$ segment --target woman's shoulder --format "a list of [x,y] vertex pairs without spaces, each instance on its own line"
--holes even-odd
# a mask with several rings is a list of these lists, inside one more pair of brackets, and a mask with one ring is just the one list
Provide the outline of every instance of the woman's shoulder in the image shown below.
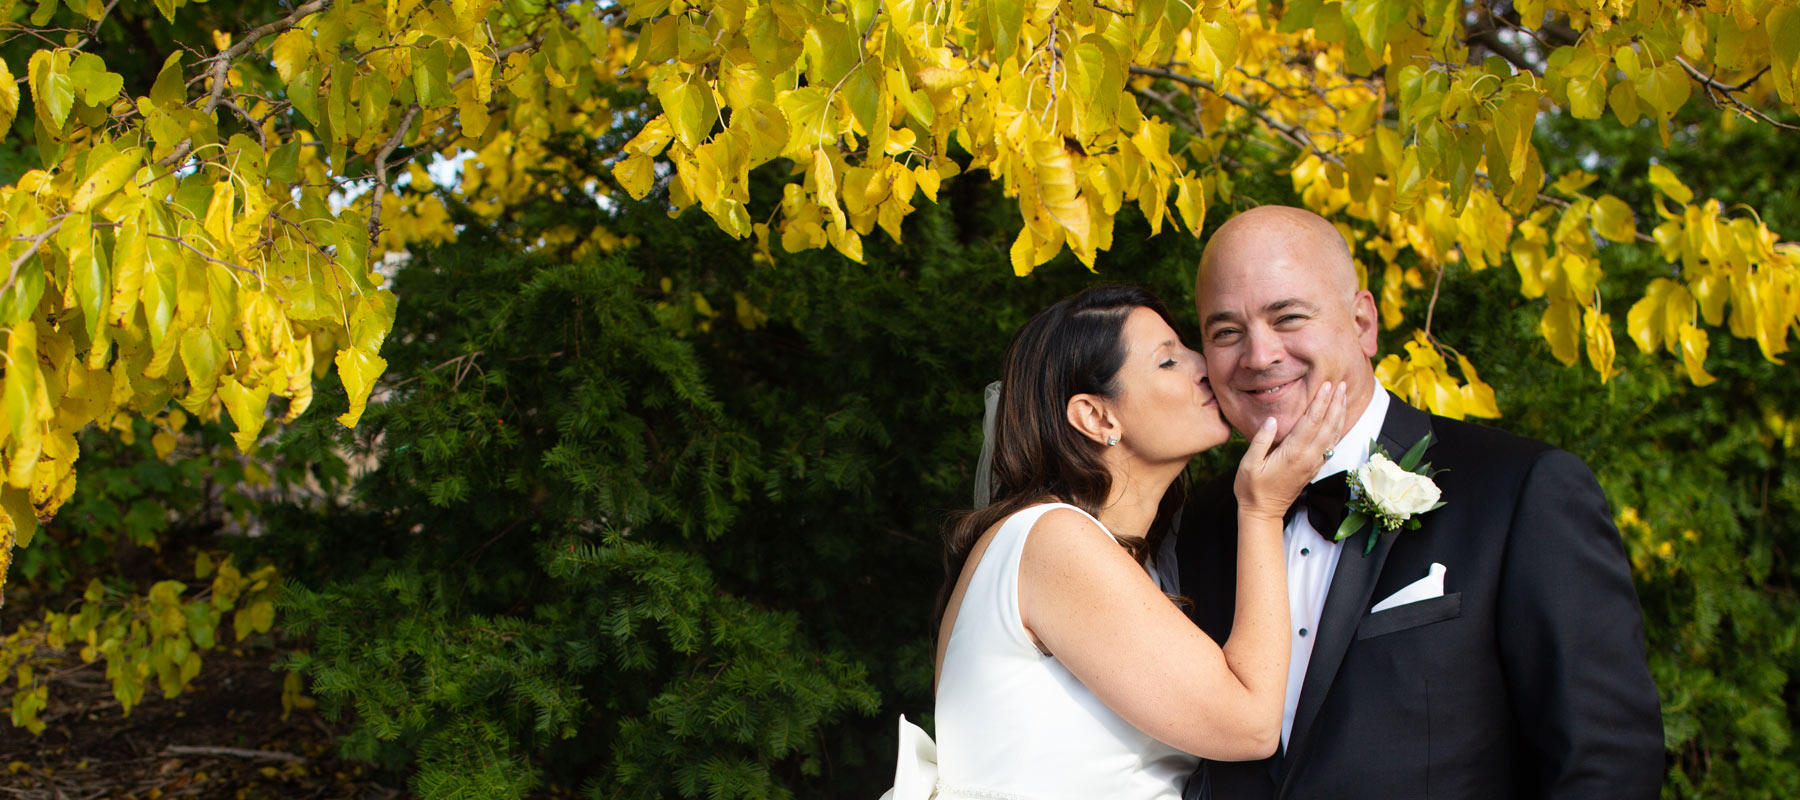
[[1109,530],[1093,516],[1078,507],[1064,503],[1044,503],[1031,508],[1037,512],[1035,518],[1021,534],[1030,533],[1024,547],[1029,560],[1078,564],[1091,561],[1098,553],[1124,553]]

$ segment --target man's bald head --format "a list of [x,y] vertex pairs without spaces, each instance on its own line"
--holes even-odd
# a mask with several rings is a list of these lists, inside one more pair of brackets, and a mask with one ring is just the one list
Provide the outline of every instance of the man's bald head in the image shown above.
[[1201,291],[1210,270],[1217,265],[1251,267],[1270,262],[1278,252],[1302,252],[1308,255],[1304,263],[1316,271],[1315,279],[1339,289],[1347,297],[1355,293],[1359,286],[1351,253],[1341,233],[1331,222],[1311,211],[1292,207],[1271,205],[1254,208],[1234,216],[1218,228],[1205,246],[1197,275],[1197,295]]
[[1360,288],[1346,240],[1330,222],[1307,210],[1269,205],[1241,213],[1216,230],[1205,248],[1196,279],[1196,303],[1203,329],[1202,344],[1214,392],[1228,421],[1241,432],[1253,431],[1269,416],[1278,420],[1277,436],[1283,438],[1321,387],[1337,380],[1349,383],[1350,419],[1360,416],[1376,388],[1370,358],[1376,354],[1377,313],[1372,294]]

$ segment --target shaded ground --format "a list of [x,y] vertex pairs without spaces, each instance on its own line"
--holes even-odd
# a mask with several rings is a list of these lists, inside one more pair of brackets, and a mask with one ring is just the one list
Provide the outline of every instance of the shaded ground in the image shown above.
[[[274,654],[264,650],[235,655],[221,651],[206,654],[206,663],[188,691],[173,699],[163,699],[153,683],[144,701],[125,717],[103,678],[101,663],[56,680],[43,718],[49,727],[37,737],[0,716],[0,800],[151,800],[174,797],[229,798],[353,798],[357,800],[388,800],[404,793],[377,780],[366,767],[337,759],[333,742],[343,726],[323,719],[313,710],[296,709],[282,720],[281,690],[284,673],[270,669]],[[12,685],[0,689],[0,708],[8,704]]]

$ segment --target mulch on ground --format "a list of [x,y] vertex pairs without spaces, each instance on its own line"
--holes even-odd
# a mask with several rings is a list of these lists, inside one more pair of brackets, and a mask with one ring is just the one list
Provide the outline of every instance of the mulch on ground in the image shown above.
[[[334,742],[348,726],[323,719],[315,710],[296,709],[283,721],[281,694],[284,673],[272,669],[273,652],[254,650],[240,654],[212,652],[187,692],[165,700],[153,682],[144,700],[125,717],[104,678],[101,662],[58,679],[51,689],[50,705],[41,716],[49,727],[37,737],[0,715],[0,800],[158,800],[162,798],[350,798],[356,800],[389,800],[403,795],[391,775],[379,780],[368,767],[338,759]],[[7,705],[12,686],[0,687],[0,707]]]

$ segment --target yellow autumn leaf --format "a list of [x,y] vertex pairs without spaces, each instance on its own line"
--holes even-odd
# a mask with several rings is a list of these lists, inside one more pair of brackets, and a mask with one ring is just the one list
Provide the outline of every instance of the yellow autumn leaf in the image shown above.
[[262,429],[266,421],[266,412],[267,401],[271,393],[269,387],[262,385],[247,387],[240,383],[236,376],[227,375],[219,380],[218,392],[236,428],[232,436],[241,452],[248,453],[254,450]]
[[1649,168],[1649,181],[1657,189],[1674,201],[1684,205],[1693,201],[1693,193],[1669,168],[1661,164],[1652,164]]
[[1635,218],[1630,208],[1619,198],[1609,193],[1599,198],[1593,208],[1592,214],[1595,230],[1606,239],[1617,242],[1632,242],[1636,236]]
[[354,427],[364,411],[375,382],[388,366],[386,360],[371,352],[354,347],[338,351],[334,360],[338,374],[349,398],[349,409],[337,419],[347,427]]
[[1205,191],[1198,176],[1188,175],[1179,179],[1176,206],[1191,234],[1197,238],[1201,235],[1204,225],[1206,210]]
[[18,85],[4,58],[0,58],[0,139],[5,139],[19,108],[20,96]]
[[634,199],[641,200],[648,195],[655,182],[653,159],[642,155],[631,155],[614,166],[612,172],[613,177],[619,182]]
[[1709,344],[1709,337],[1705,330],[1696,327],[1690,323],[1683,323],[1679,330],[1679,335],[1683,364],[1692,382],[1697,386],[1707,386],[1717,379],[1705,370],[1704,363]]
[[1584,308],[1584,335],[1586,343],[1586,352],[1590,363],[1599,374],[1603,384],[1617,373],[1613,366],[1615,351],[1614,341],[1610,325],[1610,315],[1601,313],[1595,308]]
[[1627,315],[1627,331],[1642,353],[1649,354],[1665,344],[1673,348],[1679,345],[1680,325],[1692,323],[1697,312],[1696,302],[1686,287],[1666,278],[1659,278],[1652,281],[1643,297],[1634,304]]
[[282,81],[292,81],[297,73],[309,65],[312,52],[312,38],[309,32],[299,29],[291,29],[275,37],[271,53],[271,59]]
[[1573,366],[1579,358],[1580,324],[1580,307],[1573,300],[1557,299],[1551,302],[1540,320],[1539,333],[1550,345],[1553,356],[1567,366]]
[[1037,203],[1060,228],[1077,257],[1090,267],[1094,258],[1088,204],[1079,194],[1077,177],[1071,157],[1061,136],[1046,136],[1032,139],[1028,145]]
[[129,148],[107,160],[86,179],[76,191],[69,203],[70,210],[79,213],[86,213],[98,202],[107,198],[122,187],[126,181],[142,164],[143,148]]
[[1492,419],[1502,417],[1501,412],[1497,404],[1494,389],[1489,385],[1481,381],[1475,368],[1467,358],[1459,353],[1456,358],[1464,381],[1461,389],[1463,410],[1466,416]]

